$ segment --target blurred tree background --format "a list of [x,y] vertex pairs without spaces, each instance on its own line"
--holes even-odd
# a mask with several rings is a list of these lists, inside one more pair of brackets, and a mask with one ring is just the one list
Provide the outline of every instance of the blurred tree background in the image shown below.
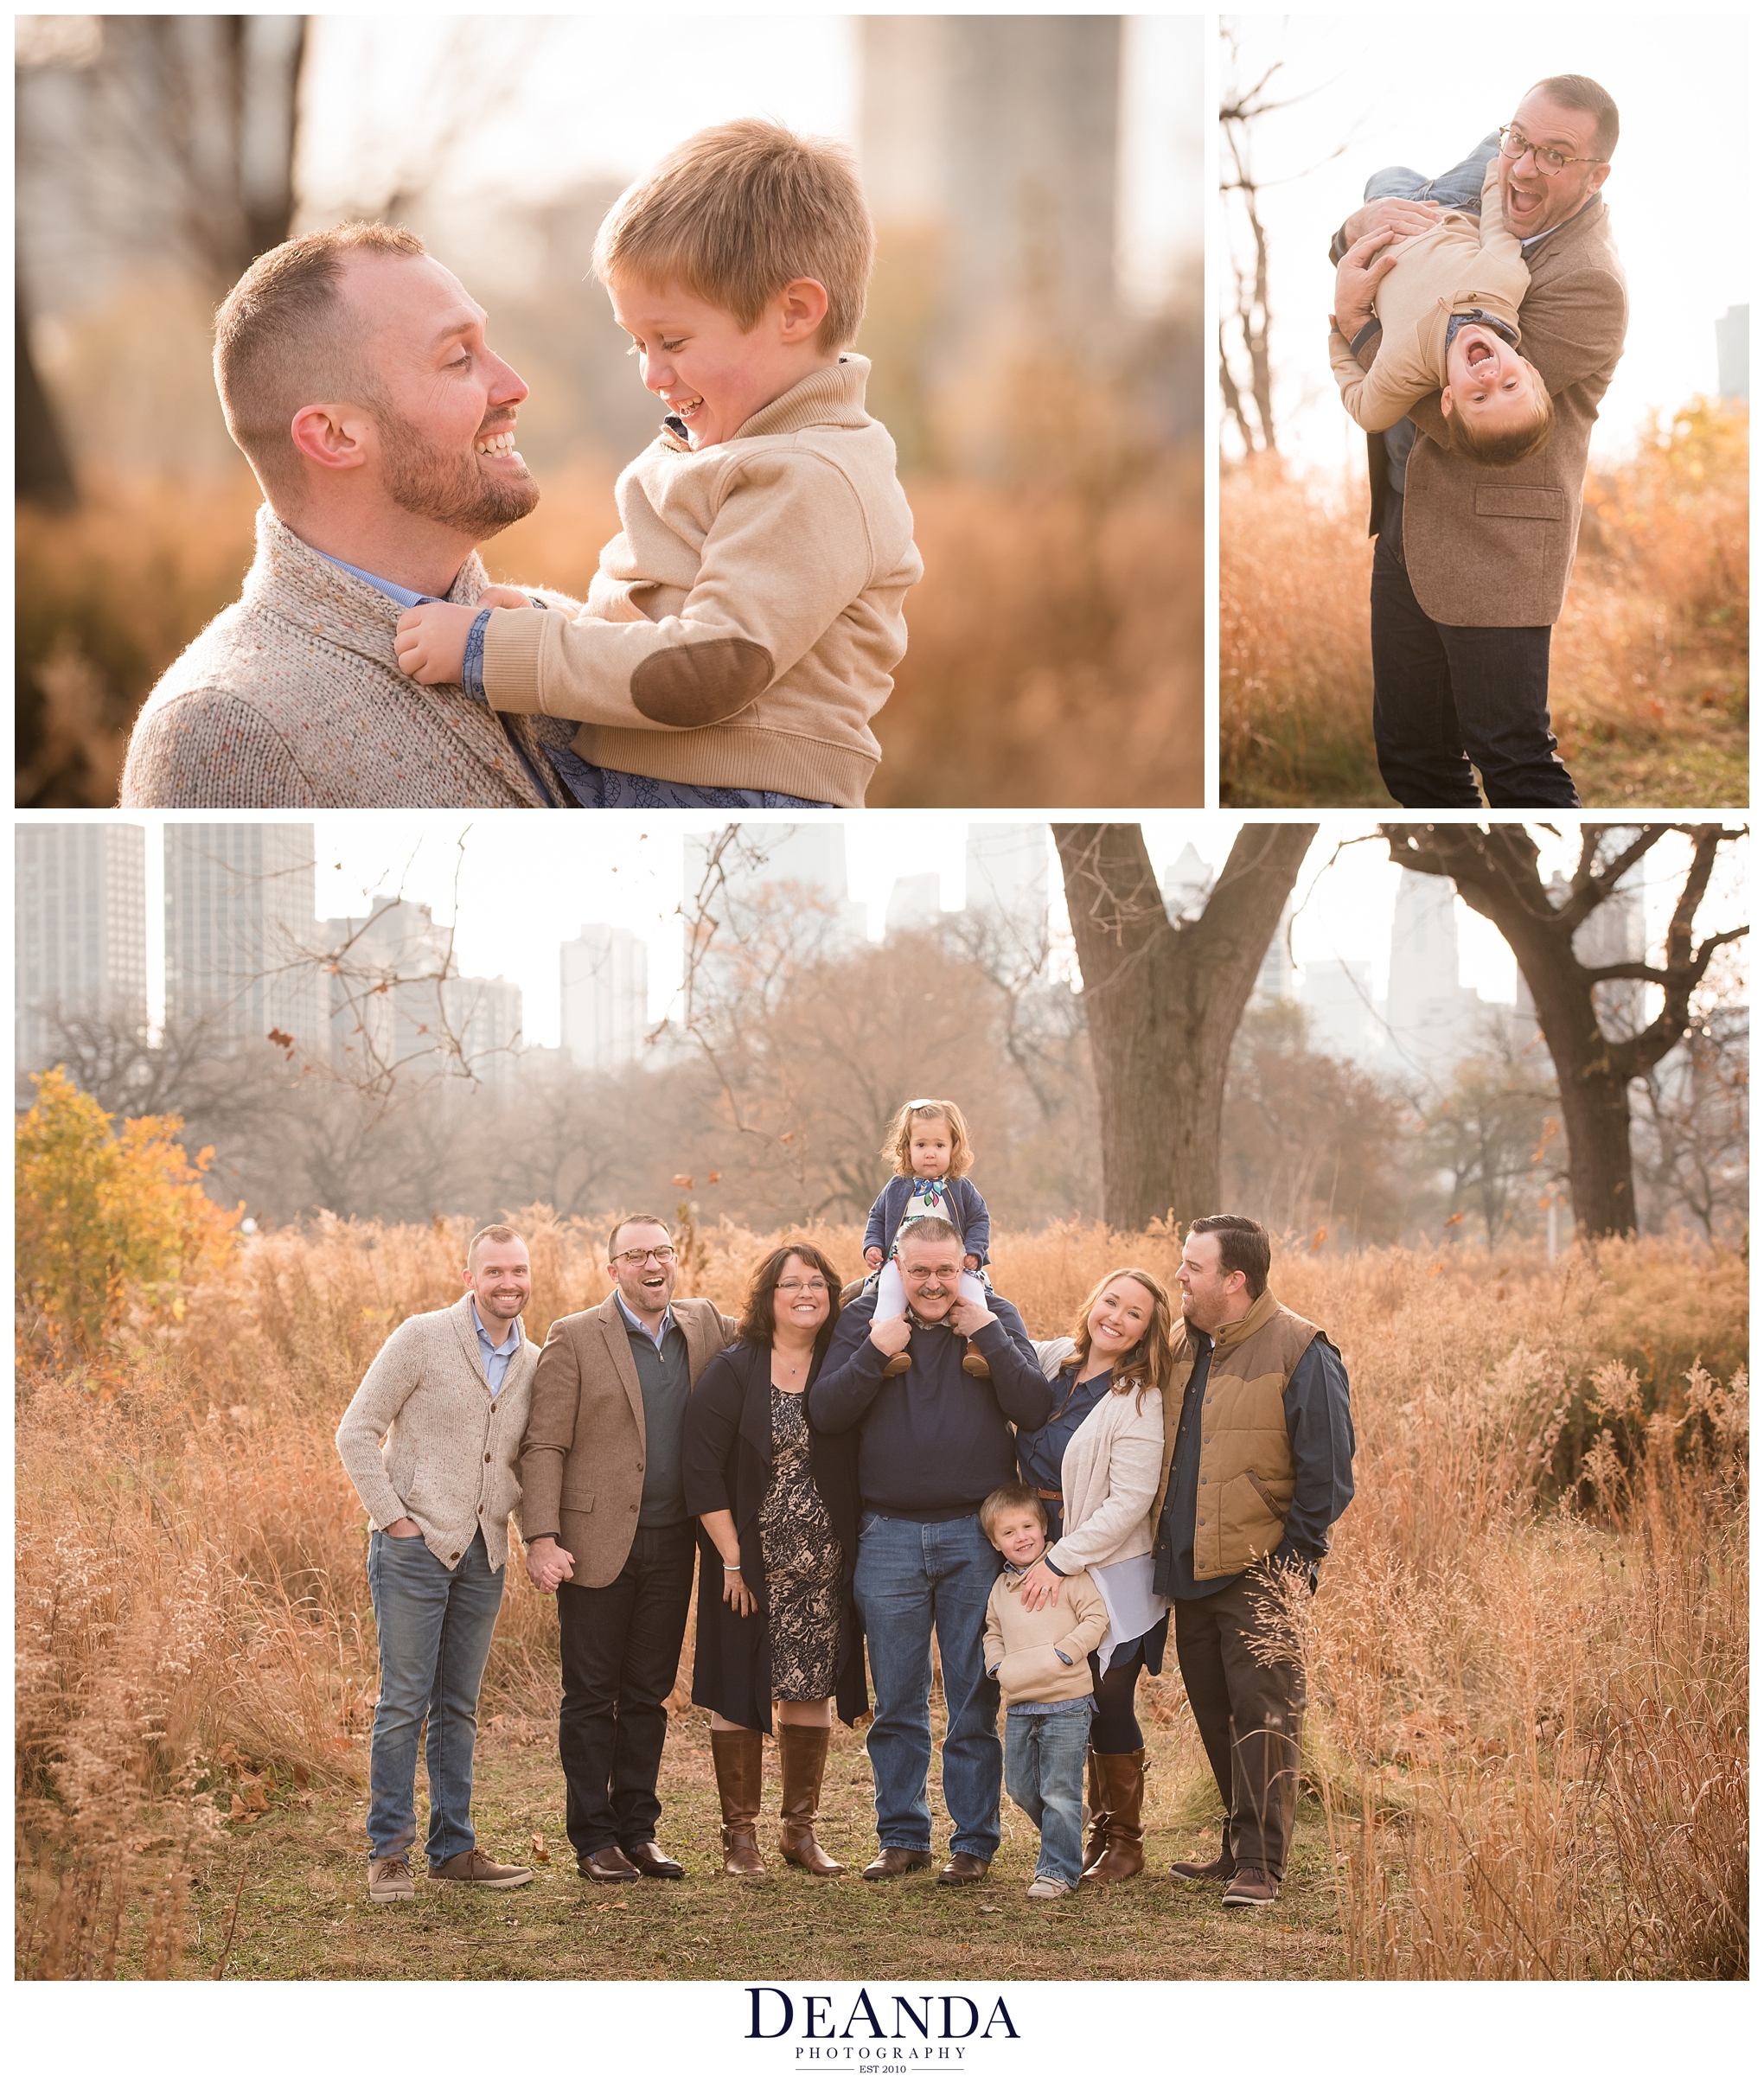
[[112,803],[131,718],[161,671],[236,591],[249,558],[257,489],[226,436],[208,365],[211,311],[251,259],[291,234],[358,215],[412,225],[490,311],[492,341],[532,386],[521,437],[544,495],[539,511],[487,548],[493,575],[535,577],[581,591],[614,525],[613,477],[653,435],[657,417],[586,266],[598,223],[624,182],[701,122],[754,112],[855,140],[879,237],[862,350],[876,363],[869,403],[895,435],[928,574],[907,604],[911,645],[883,717],[872,804],[1199,803],[1202,620],[1199,24],[1105,16],[882,16],[804,24],[785,54],[772,23],[734,23],[778,73],[751,106],[669,98],[673,118],[654,116],[655,48],[642,27],[551,18],[452,18],[412,45],[398,24],[336,16],[19,16],[16,26],[17,802],[53,807]]

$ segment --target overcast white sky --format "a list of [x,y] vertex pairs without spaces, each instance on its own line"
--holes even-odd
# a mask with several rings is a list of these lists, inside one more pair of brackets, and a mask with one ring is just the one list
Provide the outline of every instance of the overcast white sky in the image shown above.
[[1247,80],[1277,58],[1286,64],[1270,90],[1278,99],[1309,96],[1256,125],[1254,164],[1258,179],[1276,182],[1262,198],[1271,254],[1272,341],[1280,448],[1307,466],[1335,476],[1349,463],[1364,476],[1365,437],[1343,412],[1327,362],[1326,323],[1334,283],[1326,248],[1374,170],[1398,163],[1433,175],[1457,163],[1486,132],[1509,120],[1527,87],[1542,75],[1577,71],[1599,80],[1618,103],[1623,133],[1603,192],[1628,281],[1632,307],[1626,352],[1595,428],[1594,459],[1629,451],[1644,416],[1716,388],[1715,319],[1750,293],[1748,24],[1742,16],[1587,14],[1435,11],[1239,16]]
[[[465,18],[483,31],[482,52],[470,75],[483,105],[447,159],[438,188],[454,196],[496,189],[536,203],[591,176],[629,181],[694,130],[743,115],[770,115],[800,130],[858,141],[859,85],[857,18],[811,7],[759,16],[721,10],[663,17],[629,6],[559,16]],[[383,189],[381,172],[394,163],[398,139],[422,131],[457,106],[457,82],[435,76],[447,43],[412,37],[409,21],[386,15],[316,16],[305,80],[298,188],[311,220]],[[1200,252],[1203,199],[1200,144],[1205,127],[1198,16],[1128,16],[1122,70],[1119,247],[1128,291],[1151,302],[1169,284],[1182,256]],[[505,98],[497,91],[503,67],[514,84]]]
[[[464,814],[388,812],[315,820],[318,916],[364,915],[377,894],[427,904],[443,923],[457,918],[456,954],[463,974],[507,976],[523,990],[525,1037],[532,1044],[557,1044],[559,947],[586,923],[609,923],[638,933],[649,942],[652,1017],[664,1016],[679,977],[683,838],[720,826],[693,812],[562,818],[505,811]],[[1371,963],[1377,995],[1387,991],[1390,927],[1399,877],[1369,816],[1326,815],[1294,891],[1294,953],[1299,963],[1330,958]],[[966,822],[959,815],[875,810],[828,820],[845,826],[850,897],[868,905],[871,937],[881,938],[888,897],[897,876],[937,870],[946,911],[964,903]],[[1160,876],[1189,842],[1217,872],[1243,820],[1228,813],[1164,812],[1140,820]],[[1513,999],[1515,963],[1498,932],[1458,901],[1461,980],[1491,999]],[[150,1016],[157,1017],[163,930],[163,821],[144,814],[150,833],[146,849]],[[1663,931],[1687,847],[1671,836],[1656,850],[1646,901],[1651,944]],[[1699,922],[1706,930],[1746,916],[1743,861],[1731,851],[1720,866]],[[1549,868],[1571,869],[1579,840],[1566,846],[1534,823]],[[1058,864],[1050,842],[1049,883],[1057,928],[1065,923]]]

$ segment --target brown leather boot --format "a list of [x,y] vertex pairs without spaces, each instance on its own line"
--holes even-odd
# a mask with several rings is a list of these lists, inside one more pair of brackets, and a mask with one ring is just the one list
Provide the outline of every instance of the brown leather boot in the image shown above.
[[782,1823],[779,1847],[787,1862],[820,1877],[842,1874],[847,1868],[824,1851],[814,1833],[831,1729],[777,1721],[775,1725],[783,1783],[780,1812]]
[[1141,1872],[1143,1866],[1141,1811],[1145,1782],[1145,1750],[1124,1754],[1098,1753],[1096,1758],[1108,1809],[1105,1847],[1101,1856],[1083,1874],[1080,1883],[1119,1881]]
[[757,1847],[756,1832],[763,1785],[763,1736],[758,1729],[713,1730],[711,1739],[723,1821],[724,1874],[749,1879],[770,1876]]
[[1083,1855],[1082,1869],[1086,1870],[1102,1856],[1107,1843],[1108,1811],[1099,1766],[1098,1753],[1092,1749],[1087,1753],[1086,1804],[1088,1811],[1089,1830]]

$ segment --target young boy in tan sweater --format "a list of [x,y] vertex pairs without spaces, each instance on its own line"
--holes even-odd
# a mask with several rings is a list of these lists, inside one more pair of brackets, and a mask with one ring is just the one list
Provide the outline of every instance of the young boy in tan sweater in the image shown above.
[[744,119],[693,136],[620,197],[600,229],[593,265],[639,360],[643,383],[669,407],[660,437],[619,477],[620,533],[604,548],[585,606],[558,610],[504,588],[474,609],[425,603],[403,616],[396,641],[400,667],[425,684],[459,684],[501,712],[573,718],[582,727],[555,763],[579,802],[590,807],[860,807],[880,753],[869,721],[887,699],[906,641],[903,597],[923,572],[888,432],[864,410],[868,361],[847,351],[862,317],[874,237],[855,170],[843,147]]
[[1108,1609],[1086,1570],[1077,1571],[1060,1582],[1058,1601],[1026,1613],[1020,1598],[1023,1574],[1047,1551],[1045,1509],[1034,1489],[1013,1483],[994,1491],[980,1507],[981,1523],[1006,1564],[988,1598],[982,1660],[988,1675],[997,1678],[1006,1699],[1005,1789],[1042,1834],[1041,1853],[1028,1896],[1036,1900],[1055,1900],[1075,1890],[1081,1880],[1084,1772],[1094,1704],[1089,1657],[1109,1632]]

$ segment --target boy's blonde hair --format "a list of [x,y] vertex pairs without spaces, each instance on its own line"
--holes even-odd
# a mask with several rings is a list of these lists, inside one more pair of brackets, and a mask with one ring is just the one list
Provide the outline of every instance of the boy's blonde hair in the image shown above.
[[996,1522],[1008,1510],[1032,1510],[1039,1518],[1044,1532],[1047,1531],[1048,1519],[1046,1507],[1035,1489],[1019,1482],[1003,1485],[990,1493],[981,1504],[978,1515],[985,1535],[992,1542]]
[[1465,412],[1456,410],[1445,416],[1446,444],[1455,453],[1486,466],[1505,467],[1521,462],[1539,452],[1550,441],[1556,425],[1556,409],[1539,373],[1530,364],[1536,412],[1532,418],[1520,424],[1497,428],[1475,426]]
[[730,313],[745,332],[753,329],[768,302],[794,279],[806,276],[821,283],[830,300],[815,342],[823,349],[840,349],[854,340],[862,318],[876,239],[851,152],[836,141],[801,136],[774,122],[751,118],[714,126],[689,137],[619,196],[599,228],[593,253],[593,272],[604,286],[616,276],[630,276],[658,287],[676,281],[692,296]]
[[911,1178],[914,1175],[911,1151],[911,1127],[915,1121],[942,1119],[949,1124],[951,1140],[951,1155],[946,1176],[953,1178],[964,1175],[975,1158],[971,1139],[961,1110],[953,1102],[940,1100],[920,1100],[906,1102],[896,1114],[879,1153],[893,1163],[895,1175]]

